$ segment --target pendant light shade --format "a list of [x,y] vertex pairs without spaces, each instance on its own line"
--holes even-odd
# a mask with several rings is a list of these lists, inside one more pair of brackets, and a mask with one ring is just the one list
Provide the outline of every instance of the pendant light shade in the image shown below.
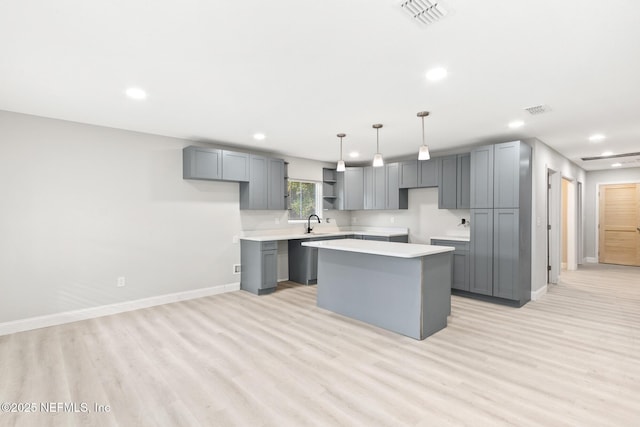
[[345,170],[345,163],[343,159],[343,146],[342,139],[347,135],[343,133],[336,134],[338,135],[336,136],[340,138],[340,159],[337,163],[337,167],[336,168],[337,172],[344,172]]
[[424,125],[424,118],[430,115],[428,114],[431,114],[427,111],[417,112],[417,117],[421,117],[422,121],[422,144],[419,149],[418,160],[429,160],[430,158],[430,154],[428,146],[425,144]]
[[376,131],[376,135],[377,147],[376,154],[374,155],[372,167],[381,167],[384,165],[384,161],[379,149],[379,129],[383,127],[383,125],[381,124],[374,124],[372,127],[377,130]]

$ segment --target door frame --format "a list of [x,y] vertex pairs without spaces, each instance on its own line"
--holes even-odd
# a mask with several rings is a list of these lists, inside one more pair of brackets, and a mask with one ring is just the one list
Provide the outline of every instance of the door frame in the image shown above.
[[560,215],[561,213],[561,175],[556,171],[547,167],[547,196],[546,200],[547,208],[547,222],[546,220],[547,230],[546,236],[547,244],[547,283],[554,284],[558,283],[560,271],[561,255],[560,251],[561,243]]

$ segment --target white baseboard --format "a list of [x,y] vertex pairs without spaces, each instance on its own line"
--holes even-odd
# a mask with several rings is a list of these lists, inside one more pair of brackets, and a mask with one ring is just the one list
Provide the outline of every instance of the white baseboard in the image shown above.
[[70,311],[0,323],[0,336],[25,331],[99,317],[165,304],[219,294],[227,292],[236,291],[240,289],[240,282],[210,287],[162,295],[136,300],[89,308]]
[[595,257],[586,257],[584,258],[585,262],[590,263],[598,263],[598,259]]
[[534,301],[535,301],[539,299],[544,295],[546,294],[548,289],[548,285],[544,285],[543,287],[535,291],[532,291],[531,294],[531,300]]

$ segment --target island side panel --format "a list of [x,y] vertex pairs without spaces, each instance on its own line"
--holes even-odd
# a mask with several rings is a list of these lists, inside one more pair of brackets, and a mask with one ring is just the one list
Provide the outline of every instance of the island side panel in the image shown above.
[[417,339],[421,339],[422,307],[422,258],[401,258],[319,248],[318,255],[318,278],[317,305],[322,308]]
[[453,252],[448,252],[422,257],[422,284],[423,288],[422,295],[423,300],[422,337],[425,338],[446,327],[447,325],[447,317],[451,311],[451,295],[452,273]]

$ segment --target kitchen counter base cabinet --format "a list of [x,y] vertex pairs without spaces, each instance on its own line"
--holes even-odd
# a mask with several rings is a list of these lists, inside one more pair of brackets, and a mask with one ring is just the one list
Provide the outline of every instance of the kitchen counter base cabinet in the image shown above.
[[452,289],[467,291],[470,291],[470,243],[468,242],[436,239],[431,239],[431,245],[454,247],[452,266],[453,270],[452,283]]
[[277,241],[264,241],[260,242],[245,240],[241,240],[241,263],[242,267],[241,276],[241,289],[259,295],[267,294],[275,291],[277,284]]
[[330,236],[326,237],[319,237],[307,239],[297,239],[289,240],[288,245],[289,280],[298,283],[306,285],[312,285],[317,283],[318,250],[317,248],[302,246],[302,242],[312,241],[331,240],[346,238],[346,236],[343,237]]
[[318,258],[318,277],[317,306],[415,339],[421,340],[446,327],[450,306],[451,268],[452,252],[447,252],[415,258],[404,258],[319,248]]

